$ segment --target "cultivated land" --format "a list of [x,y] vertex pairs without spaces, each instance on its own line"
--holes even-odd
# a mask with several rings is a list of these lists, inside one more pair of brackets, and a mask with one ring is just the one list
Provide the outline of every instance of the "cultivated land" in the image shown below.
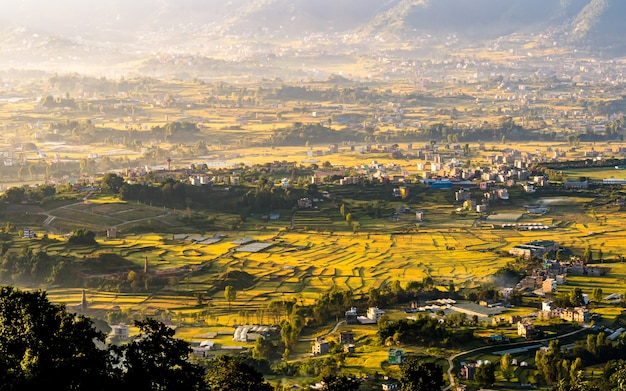
[[[281,80],[230,86],[178,81],[130,80],[133,90],[114,93],[70,94],[72,106],[44,106],[39,98],[0,103],[0,118],[4,123],[0,176],[2,188],[47,182],[58,187],[57,194],[39,201],[3,205],[0,222],[15,224],[9,255],[27,250],[76,259],[78,266],[72,284],[27,284],[29,288],[45,288],[52,300],[97,317],[113,321],[153,316],[177,326],[177,336],[196,343],[214,334],[215,345],[253,347],[254,343],[232,342],[233,325],[277,323],[288,315],[264,313],[271,301],[294,299],[298,305],[312,305],[332,287],[350,292],[365,304],[371,289],[386,289],[398,281],[404,286],[431,278],[441,297],[448,296],[451,283],[458,294],[467,295],[493,283],[492,275],[515,260],[508,252],[511,247],[534,240],[553,240],[577,256],[587,249],[602,250],[602,264],[609,272],[603,277],[573,276],[557,288],[561,294],[580,287],[587,294],[600,287],[605,295],[624,292],[626,280],[626,211],[615,202],[626,195],[620,186],[604,191],[538,189],[537,193],[524,193],[518,185],[509,188],[510,200],[493,201],[488,212],[496,221],[454,202],[454,190],[435,190],[416,183],[427,174],[422,165],[433,160],[415,152],[427,145],[438,147],[438,153],[462,168],[497,165],[491,159],[512,149],[534,156],[537,163],[549,160],[559,151],[562,160],[581,160],[601,150],[603,159],[622,156],[621,129],[607,142],[602,131],[587,132],[584,127],[609,123],[588,107],[617,99],[612,90],[593,85],[559,82],[554,93],[541,90],[546,80],[487,80],[372,83],[362,89],[311,81],[294,97]],[[104,172],[151,171],[135,181],[156,184],[166,177],[184,182],[190,166],[204,166],[200,173],[219,175],[221,167],[235,167],[245,183],[239,185],[215,184],[223,192],[240,189],[254,193],[262,177],[276,184],[287,177],[294,191],[305,191],[316,168],[354,176],[378,165],[390,167],[416,189],[405,199],[392,197],[392,189],[402,184],[340,186],[336,177],[317,186],[335,197],[305,209],[289,208],[277,210],[278,220],[217,210],[201,210],[187,200],[176,209],[146,202],[124,201],[97,186]],[[355,354],[345,357],[344,369],[352,374],[381,373],[398,376],[398,366],[387,365],[387,348],[377,343],[376,326],[341,326],[329,336],[333,323],[305,329],[287,359],[302,361],[309,358],[311,338],[323,336],[338,342],[338,331],[354,330],[357,335]],[[553,183],[583,179],[624,178],[623,171],[607,166],[557,169]],[[468,135],[477,128],[505,125],[506,115],[534,136],[511,141],[491,134],[484,141]],[[298,129],[297,124],[331,126],[340,136],[325,143],[301,131],[297,141],[275,142],[281,128]],[[97,233],[97,245],[67,245],[67,234],[80,227]],[[403,349],[444,363],[451,351],[404,343]],[[621,308],[603,301],[593,308],[607,326],[621,313]],[[481,338],[498,333],[517,339],[515,327],[490,328],[485,322],[473,330]],[[539,298],[525,298],[521,306],[507,309],[506,315],[528,315],[540,308]],[[540,223],[551,229],[539,231],[502,228],[502,223]],[[295,169],[259,174],[268,163],[295,162]],[[499,361],[491,350],[460,357],[456,362],[483,359]],[[268,246],[257,252],[232,242],[248,238]],[[534,369],[517,368],[515,383],[534,380]],[[393,320],[403,319],[405,304],[384,308]],[[585,105],[564,95],[587,88]],[[193,123],[191,128],[171,134],[166,128],[174,123]],[[548,206],[544,215],[527,214],[524,205]],[[37,238],[16,238],[15,230],[34,228]],[[236,300],[226,301],[224,285],[236,284]],[[159,283],[137,279],[147,262],[149,272]],[[310,95],[342,89],[342,94],[310,100]],[[339,208],[343,203],[358,227],[347,223]],[[379,199],[382,213],[376,216],[367,211]],[[89,309],[77,308],[84,288]],[[515,357],[534,365],[534,352]],[[394,156],[387,148],[398,144],[404,155]],[[107,240],[105,230],[115,227],[118,237]],[[425,221],[416,221],[415,210],[425,210]],[[43,95],[53,92],[40,84],[34,88]],[[211,220],[211,228],[198,228],[197,222]],[[26,92],[25,86],[13,86],[13,94]],[[485,345],[478,338],[467,349]],[[331,144],[337,144],[337,152],[327,152]],[[397,212],[399,206],[411,209],[408,213]],[[512,216],[522,216],[519,221],[506,220]],[[231,279],[239,271],[247,274]]]

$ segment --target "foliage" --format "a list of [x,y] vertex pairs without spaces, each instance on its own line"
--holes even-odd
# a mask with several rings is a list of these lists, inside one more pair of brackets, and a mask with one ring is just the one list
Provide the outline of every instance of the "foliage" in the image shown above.
[[73,231],[73,232],[68,239],[68,244],[75,245],[96,245],[97,243],[95,239],[95,232],[91,231],[84,228],[80,228]]
[[425,314],[421,314],[415,319],[402,319],[394,321],[379,322],[377,332],[379,343],[384,344],[390,340],[394,343],[398,344],[403,343],[415,343],[427,346],[445,345],[454,334],[435,318]]
[[204,384],[202,368],[188,360],[191,349],[187,342],[174,338],[174,330],[163,324],[153,319],[148,319],[144,321],[136,321],[134,325],[140,329],[140,335],[135,340],[121,347],[113,347],[123,369],[121,376],[122,384],[132,390],[202,390]]
[[500,369],[504,378],[508,381],[513,377],[512,358],[511,354],[510,353],[506,353],[501,357],[500,364]]
[[420,362],[418,358],[412,356],[407,358],[405,363],[401,366],[401,376],[400,380],[401,384],[401,391],[440,391],[444,384],[443,371],[440,365],[430,362]]
[[28,292],[18,290],[11,287],[1,287],[0,295],[0,390],[46,389],[67,390],[73,389],[100,390],[110,389],[112,383],[111,368],[108,352],[97,347],[93,341],[104,342],[104,335],[95,330],[91,321],[83,316],[77,316],[66,311],[64,306],[50,303],[45,293],[40,291]]
[[343,317],[345,309],[352,307],[353,301],[352,292],[348,291],[342,291],[334,287],[331,290],[323,294],[316,302],[312,309],[314,318],[317,323],[321,324],[333,318]]
[[348,377],[344,375],[336,375],[333,374],[322,377],[322,381],[323,386],[321,391],[359,391],[360,382],[358,380]]
[[230,311],[231,302],[235,300],[237,295],[237,292],[233,286],[229,285],[224,288],[224,295],[226,300],[228,301],[229,309]]
[[208,391],[220,391],[224,390],[241,391],[271,391],[272,387],[269,383],[265,382],[262,375],[249,365],[236,358],[228,356],[219,356],[210,362],[208,371],[205,378]]
[[108,190],[115,194],[119,193],[121,188],[124,183],[124,179],[116,174],[112,173],[106,173],[102,179],[100,183],[102,189]]
[[483,387],[491,387],[495,382],[495,366],[491,363],[487,363],[481,365],[476,368],[475,377],[475,381],[479,383]]

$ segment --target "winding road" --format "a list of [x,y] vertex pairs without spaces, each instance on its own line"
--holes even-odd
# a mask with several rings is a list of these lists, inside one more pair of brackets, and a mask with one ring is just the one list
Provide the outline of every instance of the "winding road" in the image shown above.
[[[458,353],[447,358],[449,366],[447,372],[449,379],[449,385],[442,390],[444,391],[449,390],[456,385],[454,379],[452,372],[454,368],[454,360],[464,355],[476,352],[493,348],[493,344],[485,346]],[[570,336],[581,332],[588,329],[589,326],[585,326],[581,328],[572,332],[540,340],[522,342],[507,344],[507,347],[530,345],[548,342],[557,339]]]

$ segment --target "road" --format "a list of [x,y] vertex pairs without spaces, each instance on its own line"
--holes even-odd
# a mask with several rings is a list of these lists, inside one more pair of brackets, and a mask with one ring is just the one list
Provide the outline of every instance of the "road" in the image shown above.
[[[322,338],[325,338],[331,335],[336,332],[339,327],[346,324],[346,321],[344,320],[337,322],[331,331],[322,336]],[[302,338],[298,341],[315,341],[317,337],[315,338]]]
[[[445,391],[449,390],[456,385],[454,381],[454,377],[452,373],[454,366],[454,360],[464,355],[480,351],[494,348],[493,344],[485,346],[458,353],[449,357],[448,360],[449,367],[447,371],[447,376],[448,374],[450,384],[442,390]],[[587,329],[589,327],[584,327],[574,331],[553,337],[540,340],[522,342],[507,344],[506,347],[522,346],[526,345],[530,345],[540,343],[545,343],[553,340],[570,336],[581,332]]]

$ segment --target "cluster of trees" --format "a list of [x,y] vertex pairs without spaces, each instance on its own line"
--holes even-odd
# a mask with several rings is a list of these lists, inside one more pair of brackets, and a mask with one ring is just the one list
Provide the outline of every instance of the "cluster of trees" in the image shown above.
[[34,251],[25,246],[19,252],[8,252],[1,257],[0,264],[0,278],[4,281],[10,281],[24,283],[67,283],[71,273],[71,266],[74,262],[73,258],[60,256],[51,256],[43,251]]
[[270,137],[269,144],[278,146],[293,145],[304,145],[308,142],[323,143],[338,143],[346,141],[360,141],[363,137],[357,137],[357,132],[340,132],[319,123],[308,124],[304,124],[300,122],[296,122],[291,127],[276,129]]
[[52,197],[56,194],[57,190],[53,185],[43,185],[42,186],[32,187],[11,187],[4,192],[1,197],[2,200],[11,204],[19,204],[25,201],[38,202],[43,200],[48,197]]
[[[188,343],[174,337],[174,330],[153,319],[134,322],[140,334],[128,343],[120,346],[105,344],[105,335],[96,329],[89,318],[68,312],[63,305],[51,304],[43,291],[28,292],[5,286],[0,288],[0,329],[2,333],[0,340],[0,390],[46,389],[65,390],[175,390],[220,391],[226,389],[237,391],[270,391],[274,388],[266,381],[258,368],[263,366],[259,362],[242,357],[219,356],[201,363],[190,359],[191,349]],[[360,383],[357,379],[337,374],[338,364],[332,356],[320,359],[308,360],[299,365],[287,362],[280,363],[273,371],[287,375],[322,375],[323,391],[358,391]],[[409,357],[401,369],[402,389],[407,391],[438,390],[444,385],[443,370],[438,364],[423,361],[415,357]]]
[[426,346],[445,346],[449,344],[454,340],[456,342],[465,342],[473,340],[473,330],[463,328],[455,330],[448,328],[446,324],[440,323],[439,320],[427,314],[419,314],[416,319],[403,319],[396,321],[391,321],[385,317],[381,318],[378,323],[377,337],[380,344],[390,345],[412,343],[416,343]]
[[[406,303],[417,298],[425,299],[432,297],[440,293],[435,286],[435,282],[429,275],[420,281],[409,281],[404,288],[398,279],[384,284],[377,288],[373,287],[369,289],[367,297],[367,302],[368,306],[387,307],[391,305]],[[448,287],[449,293],[454,297],[456,289],[451,281]]]
[[[538,373],[538,380],[544,383],[553,385],[553,391],[583,391],[606,390],[622,390],[626,382],[626,363],[624,359],[624,341],[620,340],[615,344],[610,343],[603,332],[596,335],[588,334],[586,341],[577,341],[573,349],[564,353],[558,340],[551,341],[546,352],[536,351],[535,362]],[[593,364],[597,364],[606,362],[602,377],[591,382],[585,380],[582,376],[582,372],[585,367]]]

